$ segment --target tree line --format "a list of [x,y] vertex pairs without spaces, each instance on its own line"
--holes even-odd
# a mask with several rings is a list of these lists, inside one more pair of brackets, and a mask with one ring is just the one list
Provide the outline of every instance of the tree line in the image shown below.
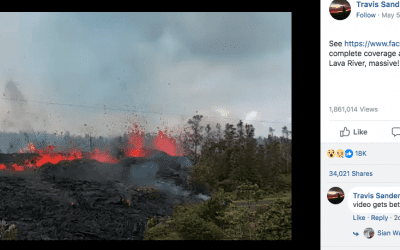
[[187,150],[187,156],[193,160],[194,164],[190,181],[200,188],[205,188],[209,190],[218,190],[221,186],[227,192],[235,191],[236,187],[247,181],[253,184],[257,184],[260,188],[278,191],[285,185],[282,179],[282,174],[291,174],[292,166],[291,150],[292,148],[292,141],[289,137],[290,132],[285,125],[282,129],[283,136],[279,138],[273,135],[274,129],[270,128],[270,133],[268,138],[254,138],[254,127],[250,124],[245,124],[240,120],[236,127],[232,124],[226,123],[223,132],[221,125],[217,124],[214,131],[208,123],[205,127],[199,125],[203,116],[199,115],[195,115],[188,123],[190,131],[187,131],[184,136],[183,142]]

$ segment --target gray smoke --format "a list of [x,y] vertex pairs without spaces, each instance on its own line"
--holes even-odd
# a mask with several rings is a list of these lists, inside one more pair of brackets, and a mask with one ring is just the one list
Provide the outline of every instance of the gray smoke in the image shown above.
[[8,81],[5,87],[5,90],[3,94],[4,98],[8,99],[7,101],[10,107],[10,110],[6,111],[2,118],[1,123],[1,129],[4,131],[12,131],[17,132],[21,131],[28,132],[33,132],[35,128],[40,128],[41,131],[45,130],[46,118],[43,108],[37,108],[33,109],[29,107],[29,104],[23,94],[19,89],[16,84],[12,81]]
[[165,154],[158,154],[160,155],[148,159],[142,158],[133,158],[125,159],[121,162],[116,164],[104,163],[99,163],[92,160],[77,166],[64,169],[59,174],[65,178],[67,177],[72,179],[91,180],[99,181],[112,179],[121,182],[126,188],[131,187],[153,187],[158,189],[167,191],[173,194],[187,197],[191,195],[196,195],[200,199],[206,200],[209,197],[207,192],[199,192],[189,188],[185,183],[187,171],[189,166],[179,164],[180,161],[187,162],[185,159],[181,160],[177,160],[184,157],[172,157]]

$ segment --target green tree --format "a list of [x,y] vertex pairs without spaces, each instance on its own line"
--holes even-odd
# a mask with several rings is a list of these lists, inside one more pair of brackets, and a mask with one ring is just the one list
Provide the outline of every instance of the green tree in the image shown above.
[[203,116],[201,115],[196,115],[192,118],[194,119],[189,119],[188,123],[190,127],[189,127],[191,131],[187,131],[186,127],[185,130],[184,141],[183,143],[185,147],[190,151],[186,153],[189,157],[193,159],[195,164],[197,163],[199,159],[199,155],[198,153],[200,152],[199,148],[203,139],[203,137],[201,133],[204,127],[199,125]]
[[223,137],[222,138],[221,126],[218,122],[216,125],[217,131],[216,137],[218,142],[222,141]]
[[263,145],[262,144],[258,146],[256,155],[256,159],[254,164],[256,170],[258,174],[258,184],[259,186],[265,188],[268,184],[268,180],[270,173],[267,169],[267,144]]
[[247,180],[253,185],[257,184],[261,189],[266,190],[270,189],[277,191],[283,184],[280,178],[284,164],[281,148],[281,143],[277,140],[273,140],[274,143],[258,144],[254,136],[255,128],[250,124],[246,124],[244,128],[241,120],[237,125],[237,130],[230,124],[225,124],[225,131],[221,134],[221,126],[217,123],[215,137],[211,137],[211,128],[206,125],[206,139],[202,146],[202,153],[197,163],[193,169],[195,170],[192,174],[193,179],[197,179],[197,182],[202,185],[212,187],[211,191],[217,190],[221,187],[230,192],[235,190],[237,186],[241,185]]
[[272,139],[273,137],[273,132],[276,130],[271,127],[269,129],[269,133],[270,132]]
[[237,130],[236,128],[237,134],[236,134],[238,141],[239,145],[243,145],[244,143],[244,132],[243,123],[241,119],[237,125]]
[[288,135],[292,132],[288,130],[286,126],[285,125],[282,129],[282,134],[287,136],[286,137],[285,143],[282,144],[281,149],[282,155],[284,159],[286,162],[286,173],[289,173],[289,163],[291,160],[291,142],[289,142]]
[[223,149],[224,147],[224,151],[222,155],[222,158],[224,158],[224,163],[220,164],[223,168],[223,175],[219,177],[220,181],[227,179],[232,168],[231,159],[234,153],[234,148],[235,146],[234,141],[235,133],[235,129],[232,124],[227,123],[225,126],[224,135],[225,139]]
[[253,183],[259,182],[259,175],[257,166],[256,155],[258,149],[257,145],[256,140],[254,137],[255,133],[255,128],[250,124],[246,124],[245,129],[246,146],[244,150],[246,162],[246,166],[248,174],[246,175],[247,179]]
[[228,191],[234,191],[241,182],[247,179],[254,181],[257,179],[256,167],[254,165],[256,149],[256,141],[254,138],[254,128],[250,125],[246,125],[244,130],[243,123],[241,120],[237,125],[237,129],[233,128],[230,124],[226,124],[225,135],[225,151],[221,156],[222,162],[216,166],[222,166],[217,175],[219,181],[218,185]]
[[205,128],[206,136],[204,139],[204,143],[201,148],[201,153],[202,157],[203,155],[208,158],[211,158],[213,154],[213,139],[211,135],[211,129],[210,124],[207,124]]
[[277,140],[267,146],[267,156],[266,167],[265,171],[267,171],[272,174],[268,176],[268,182],[272,189],[277,190],[278,190],[283,183],[281,181],[282,166],[284,166],[284,162],[282,157],[280,153],[280,144]]
[[233,124],[226,123],[225,128],[224,134],[225,136],[225,140],[228,142],[232,143],[235,137],[235,133],[236,129],[233,126]]
[[286,140],[287,138],[286,143],[288,139],[288,134],[289,132],[286,126],[285,125],[282,129],[282,134],[287,136],[287,137]]

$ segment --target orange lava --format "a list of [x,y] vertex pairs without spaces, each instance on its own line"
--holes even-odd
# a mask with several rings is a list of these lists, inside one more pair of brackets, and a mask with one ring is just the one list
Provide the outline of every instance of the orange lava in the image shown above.
[[[29,168],[38,168],[47,163],[57,164],[61,161],[71,161],[77,159],[82,159],[82,152],[77,149],[71,149],[69,153],[55,153],[51,152],[55,149],[55,146],[49,144],[44,150],[38,150],[33,143],[28,143],[27,147],[23,150],[19,150],[19,152],[36,153],[40,155],[35,157],[31,159],[25,161],[22,166],[15,163],[11,165],[12,170],[17,171],[23,171]],[[101,152],[96,147],[95,152],[90,153],[90,158],[96,160],[100,162],[118,163],[118,160],[114,159],[109,153],[105,152]],[[6,166],[3,164],[0,165],[0,170],[6,170]],[[14,159],[16,156],[14,154]]]
[[92,152],[90,158],[100,162],[113,163],[118,163],[119,161],[113,157],[106,151],[99,151],[96,147],[95,152]]
[[[27,160],[21,166],[15,163],[10,166],[15,171],[22,171],[29,168],[38,168],[47,163],[57,164],[61,161],[71,161],[77,159],[82,159],[84,158],[81,151],[77,149],[70,149],[68,153],[58,153],[52,152],[56,147],[50,144],[43,150],[37,149],[34,143],[28,143],[24,149],[20,149],[18,153],[35,153],[40,155]],[[148,151],[144,149],[145,133],[143,129],[135,123],[128,135],[129,136],[127,145],[124,149],[125,155],[129,157],[144,157]],[[159,132],[153,143],[157,150],[162,151],[172,156],[183,156],[185,151],[183,147],[178,148],[176,139],[159,130]],[[107,151],[101,151],[97,148],[95,148],[94,152],[90,152],[86,157],[93,159],[99,162],[114,163],[120,162]],[[0,164],[0,170],[6,170],[6,166],[4,164]]]
[[133,157],[144,157],[146,152],[143,148],[145,137],[144,139],[145,132],[141,132],[137,131],[141,128],[136,125],[134,128],[135,130],[129,133],[128,145],[127,146],[124,150],[126,156]]
[[[183,156],[185,153],[186,149],[182,146],[178,147],[178,145],[176,139],[172,136],[168,136],[166,132],[159,131],[158,136],[155,140],[154,143],[157,149],[166,153],[171,156]],[[182,143],[181,139],[180,142]]]
[[155,140],[155,145],[157,149],[166,153],[172,156],[176,156],[177,150],[176,140],[174,138],[170,138],[165,134],[161,131],[159,131],[158,136]]
[[[130,157],[144,157],[147,151],[144,149],[145,135],[144,129],[142,129],[138,124],[134,124],[133,128],[129,134],[128,145],[124,150],[126,155]],[[158,135],[155,139],[153,143],[157,150],[162,151],[172,156],[180,156],[184,155],[184,148],[178,148],[177,144],[176,139],[171,136],[168,136],[165,132],[159,131]]]

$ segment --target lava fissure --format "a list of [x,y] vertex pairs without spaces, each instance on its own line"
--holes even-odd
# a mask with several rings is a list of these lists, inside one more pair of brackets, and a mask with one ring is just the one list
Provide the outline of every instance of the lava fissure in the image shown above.
[[[11,166],[12,170],[17,171],[24,171],[25,169],[38,168],[47,163],[56,164],[62,161],[72,161],[76,159],[80,159],[89,158],[101,162],[117,164],[121,161],[116,158],[107,150],[102,151],[97,148],[87,154],[82,153],[79,149],[73,148],[68,151],[70,152],[54,152],[56,147],[50,144],[41,150],[37,149],[34,143],[28,143],[24,149],[20,149],[18,153],[35,153],[40,155],[27,160],[23,162],[14,162]],[[153,144],[154,149],[151,147],[144,147],[145,133],[136,123],[128,134],[129,138],[127,143],[123,149],[126,157],[135,157],[146,158],[151,157],[154,153],[154,151],[161,151],[171,156],[183,156],[185,150],[177,145],[176,139],[171,136],[168,136],[166,132],[159,131],[158,136],[154,139]],[[7,168],[5,164],[0,164],[0,170],[6,170]]]

